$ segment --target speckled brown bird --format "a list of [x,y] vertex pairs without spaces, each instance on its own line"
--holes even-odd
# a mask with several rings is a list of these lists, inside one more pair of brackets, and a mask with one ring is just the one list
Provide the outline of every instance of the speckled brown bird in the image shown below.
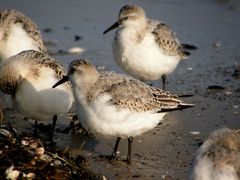
[[157,80],[162,78],[163,89],[165,89],[166,76],[174,71],[178,64],[181,59],[185,59],[191,54],[183,47],[187,47],[190,49],[195,49],[196,47],[180,43],[175,34],[169,26],[162,22],[155,20],[147,18],[144,11],[140,6],[136,5],[124,5],[120,10],[117,22],[115,23],[104,32],[104,34],[113,29],[118,28],[115,34],[112,46],[114,58],[117,64],[126,72],[134,77],[143,81],[153,80]]
[[119,142],[121,138],[128,138],[128,153],[127,162],[131,163],[131,149],[133,137],[140,135],[156,127],[165,115],[167,111],[170,111],[192,107],[192,104],[185,104],[176,96],[167,91],[149,86],[138,80],[112,72],[105,71],[101,72],[98,72],[94,65],[88,60],[80,59],[74,61],[69,65],[68,74],[53,86],[54,88],[67,81],[70,80],[75,101],[77,114],[84,128],[91,133],[108,138],[117,138],[117,140],[111,158],[115,157]]
[[232,130],[227,128],[223,128],[217,130],[212,133],[199,149],[195,160],[189,176],[189,180],[240,180],[240,131]]
[[71,90],[70,83],[64,85],[55,89],[50,88],[65,75],[63,66],[57,61],[45,53],[40,52],[32,50],[27,50],[29,51],[24,51],[14,56],[12,56],[4,62],[0,68],[0,90],[3,92],[12,96],[13,103],[16,108],[23,114],[27,117],[39,121],[49,121],[53,117],[53,126],[52,133],[53,135],[54,128],[57,118],[57,116],[68,112],[71,107],[73,102],[73,98]]
[[25,50],[34,50],[47,53],[46,52],[48,51],[44,45],[40,31],[37,25],[29,18],[20,12],[16,10],[12,9],[3,9],[1,10],[0,11],[0,59],[1,61],[5,61],[8,57],[15,55]]

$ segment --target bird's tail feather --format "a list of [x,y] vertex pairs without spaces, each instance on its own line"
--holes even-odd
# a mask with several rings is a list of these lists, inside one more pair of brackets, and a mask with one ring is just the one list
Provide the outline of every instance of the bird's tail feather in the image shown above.
[[193,107],[196,105],[194,104],[180,103],[177,107],[169,108],[162,108],[161,111],[158,112],[167,112],[172,111],[181,110]]

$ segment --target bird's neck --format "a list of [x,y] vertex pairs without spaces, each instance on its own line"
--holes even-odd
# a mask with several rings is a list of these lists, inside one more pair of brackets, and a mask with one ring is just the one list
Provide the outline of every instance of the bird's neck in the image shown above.
[[71,80],[73,88],[73,93],[80,94],[82,97],[82,99],[87,98],[87,95],[90,90],[91,92],[91,90],[94,86],[96,82],[97,82],[99,78],[99,74],[94,74],[92,77],[89,73],[88,76],[87,76],[83,78],[76,77],[74,76],[70,78],[72,78]]
[[142,41],[144,36],[147,29],[147,24],[144,23],[142,24],[137,23],[134,25],[122,26],[124,27],[120,28],[118,34],[120,39],[121,38],[122,40],[126,39],[124,40],[130,41],[134,43],[136,42],[140,42]]

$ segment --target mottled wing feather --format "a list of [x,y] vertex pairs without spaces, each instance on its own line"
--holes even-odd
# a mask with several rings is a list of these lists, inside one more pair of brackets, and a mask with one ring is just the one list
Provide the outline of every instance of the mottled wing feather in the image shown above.
[[184,51],[180,43],[176,37],[175,33],[165,24],[161,22],[158,22],[154,21],[149,23],[152,25],[153,23],[155,28],[151,29],[152,33],[154,36],[156,41],[165,54],[172,56],[180,55],[182,58],[186,58],[188,55]]
[[178,104],[182,102],[179,98],[178,100],[178,96],[174,94],[172,94],[168,91],[167,91],[160,89],[152,87],[149,87],[151,90],[154,97],[157,101],[161,101],[162,103],[162,108],[169,108],[167,107],[172,108],[177,106],[175,105],[180,105]]
[[[55,77],[60,80],[65,74],[64,68],[55,60],[49,56],[47,54],[32,50],[28,50],[20,53],[14,56],[11,56],[7,61],[2,64],[0,74],[0,89],[5,93],[13,95],[16,93],[18,87],[22,82],[25,78],[25,76],[32,76],[36,78],[38,78],[40,73],[40,68],[44,67],[52,69],[55,73]],[[20,72],[22,67],[26,69],[22,70],[26,72],[29,72],[23,76],[23,78]],[[65,86],[71,89],[70,82]]]
[[47,50],[42,40],[41,34],[39,29],[37,25],[29,18],[20,12],[13,9],[4,9],[0,11],[0,26],[5,27],[5,29],[3,37],[4,38],[8,37],[8,32],[9,34],[11,26],[18,23],[22,24],[23,28],[34,41],[35,45],[39,48],[38,50],[42,52],[47,52]]
[[87,101],[90,102],[97,98],[98,96],[98,94],[104,93],[110,89],[112,87],[113,83],[119,83],[124,81],[127,77],[128,76],[121,75],[111,71],[104,71],[100,73],[100,76],[98,80],[95,84],[89,91],[87,95]]
[[5,93],[11,95],[15,95],[16,92],[18,87],[22,80],[23,80],[21,76],[17,79],[15,81],[11,81],[7,78],[9,77],[6,77],[4,73],[3,75],[1,71],[0,74],[1,78],[3,78],[5,79],[1,79],[0,82],[0,90]]
[[125,81],[113,84],[111,88],[107,92],[110,93],[112,97],[111,102],[112,103],[116,105],[120,108],[127,108],[133,111],[138,112],[144,112],[153,110],[154,111],[161,111],[162,108],[166,109],[170,108],[174,108],[178,106],[181,101],[176,98],[176,97],[171,95],[169,92],[158,89],[148,86],[141,82],[137,80],[133,79],[126,79]]
[[65,75],[66,75],[63,67],[59,62],[55,60],[48,56],[47,55],[46,59],[42,59],[41,64],[46,67],[49,67],[55,71],[56,75],[57,78],[60,79]]
[[47,54],[32,50],[28,50],[20,53],[21,54],[23,54],[26,60],[32,61],[32,63],[35,63],[42,66],[50,68],[54,70],[56,74],[56,78],[60,79],[65,75],[66,75],[64,68],[57,60],[55,60]]
[[211,142],[211,145],[207,151],[202,154],[206,156],[214,162],[214,164],[221,165],[226,165],[234,167],[239,178],[240,176],[240,135],[233,130],[227,129],[222,129],[216,131],[211,134],[209,138],[206,142]]

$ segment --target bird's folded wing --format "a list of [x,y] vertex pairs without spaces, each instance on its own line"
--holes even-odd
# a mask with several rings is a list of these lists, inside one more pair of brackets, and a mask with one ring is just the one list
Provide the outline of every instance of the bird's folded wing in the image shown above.
[[189,53],[183,50],[183,48],[180,43],[176,37],[174,32],[165,24],[161,22],[155,25],[155,28],[153,28],[152,33],[154,36],[156,41],[165,54],[172,56],[174,56],[178,55],[184,58],[188,56],[189,54]]
[[157,111],[161,111],[162,108],[166,109],[171,108],[177,107],[180,103],[181,102],[177,97],[170,94],[169,92],[154,88],[146,85],[138,80],[131,79],[123,82],[112,85],[108,92],[111,96],[113,98],[109,101],[115,105],[122,109],[126,108],[136,112]]

